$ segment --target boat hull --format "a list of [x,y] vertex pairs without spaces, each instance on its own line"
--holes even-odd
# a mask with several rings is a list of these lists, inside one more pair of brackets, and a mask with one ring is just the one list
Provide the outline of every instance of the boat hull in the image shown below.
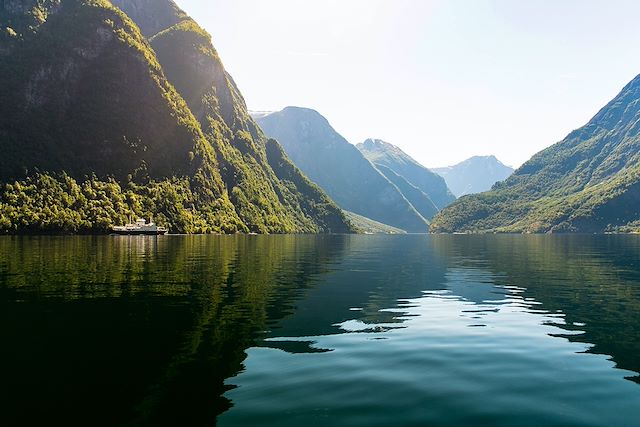
[[141,236],[155,236],[164,235],[168,232],[165,230],[156,230],[158,231],[148,230],[112,230],[112,234],[116,235]]

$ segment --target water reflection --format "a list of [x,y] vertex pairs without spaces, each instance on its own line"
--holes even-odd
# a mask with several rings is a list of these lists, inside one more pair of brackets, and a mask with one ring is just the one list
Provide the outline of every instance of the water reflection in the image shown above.
[[41,423],[65,419],[66,424],[131,425],[298,425],[311,422],[321,425],[463,425],[467,424],[512,425],[519,416],[519,425],[553,425],[629,425],[629,408],[640,404],[640,388],[622,377],[636,378],[640,368],[640,301],[639,240],[626,236],[185,236],[162,238],[67,237],[61,238],[0,238],[0,337],[8,350],[0,353],[3,381],[0,420],[4,425]]
[[[345,240],[339,237],[330,239],[287,236],[273,237],[228,237],[212,238],[195,236],[160,239],[138,238],[0,238],[0,299],[2,306],[2,337],[10,350],[1,354],[3,371],[2,418],[12,425],[17,420],[29,424],[58,418],[72,424],[209,424],[231,404],[222,395],[226,389],[224,379],[240,371],[245,350],[269,327],[267,323],[292,313],[297,298],[313,285],[314,277],[323,274],[344,248]],[[97,412],[103,414],[100,420],[94,419]]]
[[305,293],[303,298],[295,302],[296,309],[289,316],[283,317],[272,323],[267,337],[282,336],[308,336],[341,333],[340,323],[356,318],[363,322],[373,324],[402,322],[396,316],[384,309],[394,306],[399,298],[417,297],[426,289],[441,289],[445,284],[446,263],[444,259],[435,255],[424,236],[347,236],[343,256],[336,258],[333,268],[318,279],[317,283]]
[[[360,301],[345,319],[329,315],[341,310],[327,310],[325,323],[340,328],[340,333],[301,321],[296,312],[282,322],[298,324],[298,329],[282,328],[298,334],[273,336],[260,346],[249,349],[244,371],[226,382],[237,387],[227,394],[236,406],[219,418],[222,425],[297,425],[311,423],[327,425],[496,425],[619,426],[633,425],[640,400],[640,389],[623,379],[634,374],[630,371],[616,368],[608,355],[594,355],[596,346],[585,339],[589,323],[567,322],[567,314],[536,299],[525,285],[540,271],[548,271],[543,280],[567,281],[564,270],[556,270],[542,261],[564,256],[567,262],[589,264],[583,241],[580,253],[548,253],[551,247],[566,247],[566,241],[544,246],[544,258],[535,258],[538,242],[518,248],[514,265],[523,267],[518,256],[526,257],[523,270],[496,269],[495,260],[503,260],[513,237],[481,239],[481,248],[469,248],[456,236],[435,236],[422,251],[412,285],[407,285],[382,305],[376,305],[367,313],[368,299],[380,297],[374,292],[378,280],[373,269],[352,267],[363,263],[346,253],[337,271],[349,270],[372,275],[357,283],[365,283]],[[336,287],[349,285],[336,273],[327,275],[313,291],[340,298]],[[394,260],[397,248],[375,259],[380,270],[397,268],[398,258],[413,263],[407,251]],[[325,351],[319,354],[290,353],[282,343],[305,342],[305,349]],[[561,299],[585,288],[584,282],[547,293]],[[384,245],[368,247],[374,255]],[[587,288],[604,285],[592,282]],[[600,318],[601,327],[606,327],[606,321]],[[636,323],[637,317],[624,322]]]
[[[584,331],[581,335],[569,339],[592,343],[589,352],[610,355],[620,368],[640,372],[640,239],[636,236],[567,236],[432,236],[431,240],[437,251],[454,265],[469,268],[482,265],[496,274],[496,284],[521,286],[523,295],[530,301],[537,301],[546,312],[563,314],[563,328],[570,334],[574,331]],[[638,376],[634,376],[633,381],[639,381]]]

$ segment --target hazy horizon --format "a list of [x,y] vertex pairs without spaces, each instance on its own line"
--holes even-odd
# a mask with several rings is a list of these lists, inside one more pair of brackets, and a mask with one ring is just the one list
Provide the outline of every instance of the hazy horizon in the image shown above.
[[219,1],[177,0],[180,5],[210,32],[225,65],[238,84],[251,111],[277,111],[289,105],[312,108],[324,115],[338,132],[354,144],[369,138],[383,139],[398,146],[428,167],[450,166],[475,155],[493,155],[509,166],[516,167],[544,148],[563,139],[570,131],[583,125],[640,72],[640,59],[632,53],[640,40],[635,21],[640,5],[628,0],[612,2],[570,0],[560,3],[549,0],[526,4],[500,0],[466,3],[461,1],[375,0],[326,1],[264,0]]

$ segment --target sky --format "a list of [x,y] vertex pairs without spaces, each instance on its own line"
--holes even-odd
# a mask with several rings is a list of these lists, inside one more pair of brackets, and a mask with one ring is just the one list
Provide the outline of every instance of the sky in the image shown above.
[[277,111],[289,105],[312,108],[323,114],[337,131],[353,144],[375,137],[395,144],[428,167],[449,166],[474,155],[495,155],[506,164],[517,167],[539,151],[564,138],[570,131],[583,125],[640,72],[640,24],[640,2],[631,0],[252,0],[177,0],[178,4],[212,35],[213,43],[244,96],[250,111]]

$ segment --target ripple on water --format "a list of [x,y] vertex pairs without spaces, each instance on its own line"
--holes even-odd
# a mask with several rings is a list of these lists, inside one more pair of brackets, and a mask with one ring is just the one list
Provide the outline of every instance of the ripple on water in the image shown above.
[[314,347],[332,350],[322,354],[291,354],[273,349],[253,348],[248,350],[244,372],[228,381],[238,387],[226,395],[237,405],[220,418],[221,425],[296,425],[303,422],[326,422],[333,426],[348,425],[386,426],[391,425],[483,425],[627,426],[631,420],[636,420],[636,410],[640,404],[640,389],[622,378],[631,373],[617,369],[607,356],[587,353],[592,344],[570,341],[564,336],[582,332],[562,329],[565,315],[542,310],[538,301],[523,297],[522,289],[510,286],[491,285],[485,271],[456,271],[449,279],[457,281],[454,288],[476,285],[478,273],[483,275],[483,286],[494,286],[493,293],[505,295],[500,299],[478,299],[480,290],[470,289],[467,296],[456,295],[449,290],[427,291],[420,298],[399,300],[397,308],[385,308],[402,319],[401,326],[386,324],[368,324],[360,319],[350,319],[339,324],[340,334],[270,339],[313,342]]
[[347,236],[167,236],[163,238],[59,237],[0,237],[0,364],[3,394],[0,399],[0,425],[160,425],[303,426],[637,426],[640,403],[640,236]]

